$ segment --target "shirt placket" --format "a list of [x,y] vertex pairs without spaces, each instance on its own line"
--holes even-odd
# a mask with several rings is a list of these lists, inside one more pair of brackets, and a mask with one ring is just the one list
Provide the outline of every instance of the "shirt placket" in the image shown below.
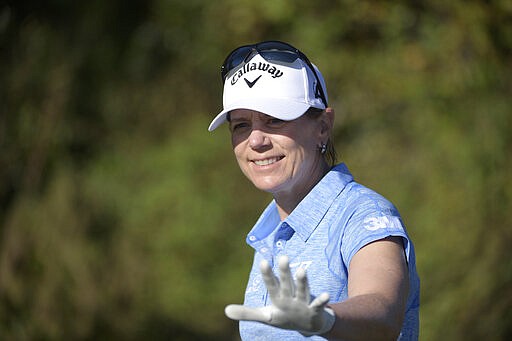
[[286,255],[286,244],[289,239],[293,236],[294,232],[294,230],[285,222],[283,222],[280,226],[274,238],[275,256],[278,257],[284,255]]

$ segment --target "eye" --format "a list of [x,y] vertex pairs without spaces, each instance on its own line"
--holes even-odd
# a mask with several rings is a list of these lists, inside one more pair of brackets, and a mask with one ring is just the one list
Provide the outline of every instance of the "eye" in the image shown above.
[[232,131],[239,130],[249,127],[249,124],[246,122],[235,122],[230,125]]
[[279,126],[285,123],[286,122],[280,119],[274,118],[269,118],[268,123],[271,126]]

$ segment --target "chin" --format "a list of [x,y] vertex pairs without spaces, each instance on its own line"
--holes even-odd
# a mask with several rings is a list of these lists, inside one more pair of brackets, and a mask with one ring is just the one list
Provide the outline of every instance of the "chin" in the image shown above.
[[256,181],[253,180],[252,182],[255,187],[260,190],[263,191],[271,193],[275,193],[281,184],[274,181],[260,181],[256,180]]

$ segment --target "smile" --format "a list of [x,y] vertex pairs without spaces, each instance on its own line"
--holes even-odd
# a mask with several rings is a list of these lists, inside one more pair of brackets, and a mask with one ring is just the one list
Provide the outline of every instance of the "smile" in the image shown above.
[[259,166],[265,166],[270,165],[279,161],[284,157],[271,157],[273,158],[269,158],[261,160],[253,160],[254,163]]

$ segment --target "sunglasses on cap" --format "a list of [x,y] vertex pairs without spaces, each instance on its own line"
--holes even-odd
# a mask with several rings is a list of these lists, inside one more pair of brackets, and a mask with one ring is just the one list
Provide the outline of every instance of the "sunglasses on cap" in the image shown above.
[[327,101],[322,86],[322,84],[312,64],[306,56],[302,52],[291,45],[280,41],[265,41],[260,43],[251,45],[245,45],[237,48],[228,55],[221,67],[221,75],[223,83],[224,83],[230,71],[242,64],[248,62],[257,54],[258,54],[267,61],[271,62],[273,61],[289,63],[293,63],[298,59],[302,60],[311,70],[317,81],[317,91],[323,103],[327,107]]

